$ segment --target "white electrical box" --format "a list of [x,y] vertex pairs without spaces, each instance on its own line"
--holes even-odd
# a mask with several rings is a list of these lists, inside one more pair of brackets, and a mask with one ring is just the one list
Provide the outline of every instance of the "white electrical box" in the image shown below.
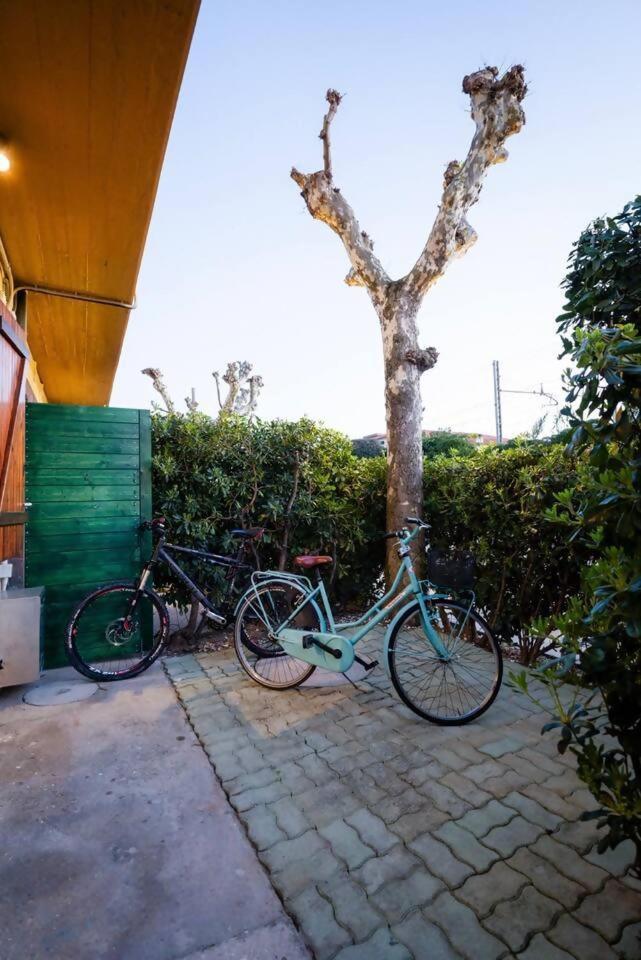
[[43,586],[33,588],[0,590],[0,687],[29,683],[38,680],[42,669],[41,612],[44,590]]

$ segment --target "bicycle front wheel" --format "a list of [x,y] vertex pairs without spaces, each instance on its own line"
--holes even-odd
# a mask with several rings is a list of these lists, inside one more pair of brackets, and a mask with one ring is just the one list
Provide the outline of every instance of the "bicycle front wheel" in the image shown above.
[[502,680],[502,658],[499,645],[484,620],[465,606],[449,600],[428,601],[428,611],[432,614],[431,623],[447,653],[445,658],[440,658],[425,632],[418,602],[407,610],[394,629],[388,646],[388,663],[392,682],[401,700],[415,713],[431,722],[442,725],[461,725],[474,720],[487,710],[497,696]]
[[[249,591],[241,602],[236,619],[234,636],[236,653],[242,667],[255,682],[272,689],[286,689],[297,686],[310,677],[315,670],[315,666],[286,654],[278,642],[275,635],[278,629],[304,601],[307,593],[299,584],[282,582],[265,584]],[[311,631],[321,631],[321,626],[317,612],[312,604],[305,604],[288,623],[292,629],[303,629]]]
[[68,658],[74,668],[92,680],[109,681],[132,678],[147,669],[158,657],[167,639],[169,631],[169,619],[166,606],[156,594],[147,589],[138,593],[135,586],[130,582],[112,584],[98,589],[83,599],[74,612],[67,628],[65,642]]

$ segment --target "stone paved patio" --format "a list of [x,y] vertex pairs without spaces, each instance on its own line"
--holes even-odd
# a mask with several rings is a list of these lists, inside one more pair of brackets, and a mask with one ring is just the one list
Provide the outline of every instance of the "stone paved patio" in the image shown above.
[[[167,659],[166,667],[196,733],[285,906],[319,960],[451,960],[491,960],[517,956],[523,960],[641,958],[641,885],[627,872],[632,852],[626,845],[602,857],[595,851],[596,826],[578,818],[594,804],[573,773],[572,759],[558,756],[554,738],[540,738],[541,718],[527,700],[504,687],[490,711],[472,726],[444,729],[419,720],[398,701],[382,666],[357,685],[306,686],[289,692],[273,692],[254,685],[239,668],[232,653]],[[380,639],[370,640],[372,657],[380,650]]]

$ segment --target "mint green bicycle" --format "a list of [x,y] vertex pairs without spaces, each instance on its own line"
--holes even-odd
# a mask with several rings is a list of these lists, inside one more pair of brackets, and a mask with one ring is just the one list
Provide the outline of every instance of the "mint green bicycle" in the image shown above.
[[[418,715],[440,725],[459,725],[472,721],[485,712],[497,696],[502,680],[502,658],[500,648],[488,625],[473,608],[475,597],[470,588],[472,569],[443,562],[434,551],[428,551],[428,580],[419,580],[414,571],[409,546],[422,530],[429,530],[429,525],[415,518],[405,518],[413,530],[406,528],[385,535],[397,539],[401,565],[391,588],[356,621],[336,623],[319,568],[333,562],[330,556],[300,556],[293,561],[299,568],[315,572],[315,585],[306,575],[271,571],[253,573],[251,585],[237,605],[235,625],[235,648],[241,666],[254,681],[271,689],[288,689],[304,683],[317,667],[344,674],[356,661],[369,672],[379,663],[357,657],[355,646],[386,617],[393,615],[385,635],[384,650],[391,681],[401,700]],[[464,588],[459,598],[454,599],[452,587]],[[405,588],[399,591],[403,578],[408,579]]]

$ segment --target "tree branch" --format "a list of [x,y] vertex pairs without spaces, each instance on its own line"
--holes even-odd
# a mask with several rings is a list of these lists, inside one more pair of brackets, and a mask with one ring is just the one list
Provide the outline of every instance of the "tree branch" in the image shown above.
[[321,131],[319,137],[323,142],[323,153],[324,171],[328,181],[332,180],[330,131],[330,126],[340,104],[343,96],[337,91],[333,89],[329,89],[326,94],[326,99],[329,104],[329,108],[324,117]]
[[490,166],[505,161],[508,155],[504,145],[507,138],[519,132],[525,122],[525,116],[521,104],[527,91],[522,65],[515,65],[498,79],[498,68],[489,67],[464,77],[462,90],[471,97],[471,113],[476,129],[464,164],[452,161],[445,170],[443,191],[438,213],[423,251],[409,274],[403,280],[407,293],[420,299],[442,274],[452,259],[465,253],[476,241],[476,234],[466,219],[467,211],[478,199],[486,173]]
[[329,105],[319,137],[323,140],[323,170],[310,174],[304,174],[293,167],[290,175],[301,189],[301,194],[312,217],[325,223],[341,238],[352,266],[345,280],[351,286],[365,286],[375,298],[382,299],[384,290],[390,279],[373,251],[373,243],[366,232],[362,231],[351,207],[338,188],[334,187],[331,163],[330,126],[342,98],[337,91],[330,89],[325,96]]
[[141,373],[148,376],[152,379],[154,389],[160,394],[165,404],[167,413],[172,414],[175,412],[175,408],[167,389],[163,379],[162,372],[157,368],[144,368]]

